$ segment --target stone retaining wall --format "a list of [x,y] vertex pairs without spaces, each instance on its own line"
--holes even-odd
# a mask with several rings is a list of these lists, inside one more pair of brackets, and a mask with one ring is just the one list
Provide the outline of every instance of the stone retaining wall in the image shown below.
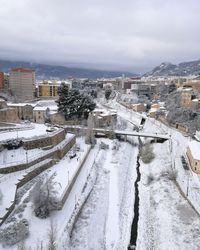
[[16,203],[16,197],[18,188],[22,187],[24,185],[29,181],[31,180],[42,172],[49,168],[55,164],[55,162],[52,158],[51,160],[45,163],[41,166],[33,170],[26,175],[16,184],[16,188],[14,200],[9,208],[6,208],[7,211],[4,216],[0,218],[0,225],[2,225],[8,217],[13,211],[15,207]]
[[90,146],[87,151],[86,154],[85,154],[83,159],[80,163],[77,171],[73,177],[73,179],[72,179],[70,184],[67,187],[62,197],[60,202],[60,206],[59,209],[63,209],[62,208],[64,205],[69,195],[76,180],[86,160],[91,149],[91,146]]
[[63,129],[59,129],[58,131],[47,136],[43,136],[38,138],[32,139],[23,140],[23,148],[27,150],[37,148],[39,148],[51,146],[53,145],[54,146],[58,144],[65,139],[65,130]]
[[69,141],[65,144],[64,144],[62,148],[58,148],[51,152],[50,152],[27,163],[23,163],[21,164],[8,167],[0,168],[0,174],[6,174],[22,170],[26,169],[48,158],[57,158],[61,159],[71,148],[76,142],[76,136],[72,137],[70,141]]

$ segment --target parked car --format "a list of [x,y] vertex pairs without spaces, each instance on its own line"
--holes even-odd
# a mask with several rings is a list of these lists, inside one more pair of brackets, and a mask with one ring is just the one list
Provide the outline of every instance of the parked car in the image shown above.
[[54,132],[56,129],[54,127],[50,127],[46,129],[46,132]]

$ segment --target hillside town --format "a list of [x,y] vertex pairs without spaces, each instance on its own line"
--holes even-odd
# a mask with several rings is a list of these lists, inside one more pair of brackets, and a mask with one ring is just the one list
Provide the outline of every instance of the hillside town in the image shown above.
[[[192,240],[192,249],[198,249],[200,241],[199,233],[200,219],[199,193],[200,183],[200,79],[199,75],[177,76],[124,76],[113,78],[69,78],[61,80],[51,79],[38,80],[34,69],[18,67],[0,73],[0,198],[1,202],[0,217],[0,249],[134,249],[190,249]],[[170,236],[170,240],[166,240],[166,232]],[[36,231],[39,226],[40,234]]]

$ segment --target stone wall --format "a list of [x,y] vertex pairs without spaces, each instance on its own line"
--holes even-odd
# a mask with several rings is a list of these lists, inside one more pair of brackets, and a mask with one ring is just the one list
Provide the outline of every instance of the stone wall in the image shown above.
[[21,179],[20,179],[18,183],[16,184],[17,188],[20,188],[21,187],[34,178],[44,171],[53,166],[56,162],[54,159],[49,159],[49,161],[48,161],[39,167],[31,171],[27,174]]
[[38,138],[32,139],[28,139],[23,141],[23,145],[24,149],[28,150],[29,149],[39,148],[51,146],[54,146],[58,144],[65,139],[65,133],[64,129],[59,129],[59,130],[51,135],[45,136]]
[[26,169],[48,158],[57,158],[61,159],[71,148],[76,142],[76,138],[74,135],[70,140],[65,143],[60,147],[38,158],[28,162],[29,163],[24,163],[17,165],[1,168],[0,169],[0,174],[5,174],[14,172]]
[[0,218],[0,224],[1,226],[4,222],[12,212],[14,210],[16,203],[16,197],[18,188],[22,187],[24,185],[29,181],[31,180],[42,172],[49,168],[55,164],[55,161],[52,159],[50,159],[50,160],[39,167],[31,171],[20,180],[19,181],[16,185],[15,197],[14,200],[9,208],[6,208],[7,212],[5,214],[2,218]]
[[76,180],[86,160],[91,149],[91,146],[90,146],[87,151],[86,154],[85,154],[83,159],[80,163],[77,171],[73,177],[69,186],[67,186],[66,190],[65,190],[60,202],[60,207],[59,207],[61,210],[64,205],[69,195]]

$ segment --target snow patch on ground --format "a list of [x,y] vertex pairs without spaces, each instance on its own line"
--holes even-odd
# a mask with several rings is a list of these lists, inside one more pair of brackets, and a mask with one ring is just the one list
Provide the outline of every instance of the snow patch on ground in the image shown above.
[[134,191],[134,181],[136,177],[136,166],[137,148],[135,148],[129,144],[123,142],[116,146],[116,141],[111,141],[107,139],[102,139],[105,143],[109,145],[109,149],[105,150],[103,154],[105,158],[98,167],[98,172],[96,181],[92,190],[82,210],[73,230],[71,240],[71,249],[75,250],[90,249],[126,249],[129,243],[131,226],[133,213]]

